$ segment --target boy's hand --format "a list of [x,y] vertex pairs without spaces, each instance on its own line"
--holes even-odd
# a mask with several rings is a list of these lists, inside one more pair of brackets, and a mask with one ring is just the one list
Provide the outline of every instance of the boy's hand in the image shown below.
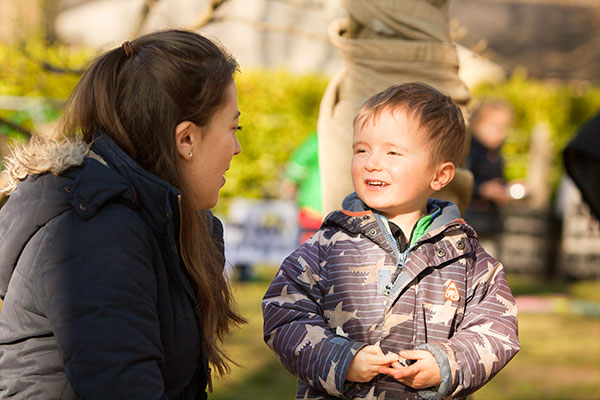
[[420,389],[439,386],[441,382],[440,370],[435,358],[430,352],[423,350],[410,350],[406,351],[402,351],[398,354],[405,359],[416,360],[414,364],[406,367],[401,365],[397,362],[393,363],[391,367],[383,367],[379,368],[378,372],[389,375],[401,382],[415,389]]
[[385,355],[380,347],[375,345],[368,345],[359,350],[351,363],[346,375],[345,379],[354,382],[368,382],[375,377],[379,372],[379,368],[390,366],[393,362],[398,360],[397,354],[391,353]]

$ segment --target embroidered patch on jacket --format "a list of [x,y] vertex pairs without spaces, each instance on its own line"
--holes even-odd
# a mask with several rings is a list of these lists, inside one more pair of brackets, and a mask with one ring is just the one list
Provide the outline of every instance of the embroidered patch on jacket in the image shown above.
[[458,302],[460,298],[457,286],[455,282],[451,280],[444,292],[444,295],[445,299],[450,300],[454,302]]

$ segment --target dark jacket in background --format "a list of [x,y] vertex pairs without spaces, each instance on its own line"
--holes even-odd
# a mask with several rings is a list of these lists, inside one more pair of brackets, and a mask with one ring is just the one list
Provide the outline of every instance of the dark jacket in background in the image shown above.
[[492,150],[487,148],[482,144],[472,135],[470,150],[467,159],[467,167],[473,174],[474,181],[473,186],[473,194],[471,203],[465,214],[465,218],[476,230],[480,236],[494,235],[502,231],[502,224],[499,205],[491,201],[480,197],[479,192],[481,184],[487,181],[495,179],[500,179],[504,181],[504,161],[500,149]]
[[[0,398],[43,399],[80,398],[91,399],[204,399],[208,364],[201,347],[201,321],[197,312],[195,291],[179,255],[179,190],[141,168],[105,135],[100,135],[82,164],[73,166],[59,176],[45,173],[30,176],[18,185],[0,212],[0,295],[4,300],[0,318]],[[222,242],[222,229],[219,221],[211,215],[215,236]]]
[[581,192],[583,198],[589,205],[596,218],[600,218],[600,111],[590,120],[585,123],[580,129],[577,134],[566,147],[563,152],[565,167],[568,174],[573,180]]

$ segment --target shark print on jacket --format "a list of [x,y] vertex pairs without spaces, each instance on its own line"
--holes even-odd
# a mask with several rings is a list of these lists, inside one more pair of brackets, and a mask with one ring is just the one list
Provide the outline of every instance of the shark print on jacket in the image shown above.
[[[335,211],[328,216],[319,231],[285,259],[263,299],[264,329],[265,341],[285,367],[298,378],[297,399],[420,399],[463,398],[481,387],[509,362],[519,349],[516,306],[501,264],[482,249],[473,229],[460,218],[457,207],[450,203],[431,199],[427,208],[441,210],[426,233],[406,253],[400,253],[387,228],[385,218],[369,209],[353,194],[344,201],[344,211]],[[438,388],[415,390],[386,375],[379,375],[369,382],[360,384],[344,380],[353,357],[363,346],[378,344],[385,353],[411,349],[423,349],[432,352],[440,368],[442,383]]]

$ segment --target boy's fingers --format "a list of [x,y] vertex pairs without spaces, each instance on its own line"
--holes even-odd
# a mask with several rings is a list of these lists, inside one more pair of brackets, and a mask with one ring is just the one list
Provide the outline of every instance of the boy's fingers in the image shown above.
[[420,368],[413,365],[408,367],[400,369],[397,369],[391,374],[394,378],[398,380],[407,377],[416,375],[420,370]]
[[395,369],[397,368],[385,367],[380,367],[377,371],[381,374],[385,374],[392,375],[399,370]]
[[391,363],[398,362],[398,355],[394,353],[389,353],[385,355],[385,363]]
[[383,355],[383,353],[382,349],[378,346],[374,345],[368,345],[363,348],[363,351],[366,353],[376,355]]
[[399,360],[398,359],[397,357],[392,357],[381,355],[373,354],[369,354],[365,356],[365,361],[371,364],[375,365],[388,366],[395,361]]
[[400,351],[399,354],[400,356],[406,359],[410,359],[417,360],[424,358],[425,355],[426,357],[427,352],[423,350],[403,350],[405,351]]

